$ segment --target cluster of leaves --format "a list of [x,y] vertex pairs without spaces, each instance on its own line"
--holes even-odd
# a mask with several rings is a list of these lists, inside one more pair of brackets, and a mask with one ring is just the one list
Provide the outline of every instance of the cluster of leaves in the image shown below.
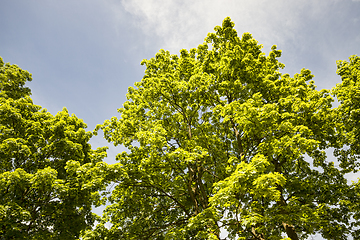
[[[109,142],[127,147],[128,151],[116,155],[119,163],[109,166],[102,161],[106,154],[104,147],[93,151],[88,142],[93,133],[85,131],[86,125],[74,115],[70,116],[65,109],[54,116],[32,103],[29,90],[24,83],[31,80],[30,74],[14,65],[0,63],[0,235],[5,239],[77,239],[81,235],[82,240],[99,239],[246,239],[262,240],[269,239],[306,239],[312,234],[319,233],[326,239],[347,239],[350,234],[356,239],[360,238],[360,182],[348,184],[345,174],[359,171],[360,140],[360,57],[352,56],[349,61],[338,61],[338,73],[343,81],[332,90],[317,90],[309,70],[303,69],[292,77],[279,71],[285,66],[277,60],[282,53],[274,45],[268,55],[260,51],[262,47],[248,32],[239,37],[230,18],[226,18],[221,26],[215,27],[215,33],[209,33],[204,43],[193,49],[180,51],[180,56],[161,50],[150,60],[143,60],[146,70],[143,79],[128,90],[127,100],[119,110],[120,118],[114,117],[97,126],[95,133],[101,129]],[[106,208],[102,218],[97,218],[91,211],[91,206],[105,204],[99,193],[110,181],[115,186],[108,199],[110,203]],[[338,164],[330,161],[324,151],[333,147]],[[336,109],[332,107],[333,95],[338,98],[340,105]],[[91,229],[96,219],[99,223]]]
[[[338,134],[336,140],[335,155],[339,160],[342,173],[355,173],[359,171],[360,163],[359,158],[360,160],[360,56],[351,56],[348,61],[337,61],[337,74],[341,77],[342,83],[338,84],[333,90],[334,95],[336,96],[340,104],[335,110]],[[350,189],[345,200],[350,207],[354,220],[350,226],[354,229],[352,234],[355,240],[360,238],[360,181],[351,183]]]
[[78,239],[81,231],[89,228],[94,224],[95,216],[91,211],[91,206],[101,204],[101,199],[98,191],[105,188],[103,178],[107,166],[101,161],[106,155],[105,148],[93,150],[88,142],[93,133],[84,131],[86,124],[74,115],[70,116],[65,108],[54,116],[32,102],[30,89],[25,86],[26,81],[31,81],[31,74],[15,65],[5,64],[0,57],[0,215],[0,239]]
[[[262,46],[247,32],[239,37],[230,18],[226,18],[221,26],[217,26],[214,33],[209,33],[204,43],[189,51],[181,49],[179,57],[161,49],[154,58],[141,62],[147,67],[143,79],[128,90],[127,100],[119,111],[121,118],[113,117],[97,127],[104,131],[105,138],[116,145],[122,144],[130,150],[117,155],[119,174],[115,177],[116,186],[109,199],[111,203],[105,210],[103,221],[95,231],[88,232],[83,239],[189,239],[221,239],[221,232],[227,231],[229,239],[281,239],[285,236],[292,240],[305,239],[311,234],[320,233],[325,239],[346,239],[350,233],[357,237],[356,228],[358,221],[359,191],[358,184],[348,185],[344,174],[356,171],[358,166],[359,142],[359,57],[352,57],[349,62],[338,62],[339,74],[344,81],[333,92],[341,100],[339,108],[332,108],[333,99],[330,90],[316,90],[311,72],[305,68],[292,77],[279,71],[285,66],[277,60],[282,54],[274,45],[267,57],[261,50]],[[335,148],[340,167],[328,160],[325,150],[331,147]],[[105,222],[112,223],[109,229],[104,227]]]

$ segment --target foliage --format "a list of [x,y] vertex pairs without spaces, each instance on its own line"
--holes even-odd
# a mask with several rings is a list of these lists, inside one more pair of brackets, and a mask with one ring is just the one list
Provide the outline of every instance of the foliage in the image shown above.
[[[179,57],[161,49],[151,60],[143,60],[146,70],[143,79],[128,89],[127,100],[119,111],[121,118],[114,117],[96,128],[104,130],[104,137],[115,145],[122,144],[130,150],[117,155],[117,174],[113,176],[116,185],[109,199],[111,204],[106,208],[102,223],[97,226],[97,230],[88,232],[83,239],[189,239],[220,239],[220,232],[226,229],[229,239],[281,239],[285,234],[290,240],[305,239],[311,234],[320,233],[327,239],[346,239],[351,232],[351,220],[354,205],[349,200],[352,193],[354,202],[359,202],[354,189],[347,184],[344,173],[354,171],[355,159],[352,165],[339,157],[340,167],[336,167],[333,162],[328,161],[325,150],[331,146],[341,150],[345,140],[337,116],[339,110],[332,109],[333,100],[329,90],[316,90],[311,72],[305,68],[292,77],[279,71],[285,66],[277,60],[282,54],[274,45],[267,57],[261,50],[262,46],[248,33],[239,38],[229,17],[219,26],[215,27],[215,33],[209,33],[204,43],[193,49],[180,51]],[[358,119],[356,113],[352,113],[347,131],[354,129],[354,119]],[[336,94],[347,96],[346,84]],[[112,224],[110,230],[103,226],[108,220]],[[358,143],[354,132],[352,145]],[[352,70],[339,70],[341,74]]]
[[65,108],[54,116],[32,102],[30,89],[25,86],[26,81],[31,81],[31,74],[15,65],[5,64],[0,57],[0,215],[0,239],[77,239],[81,231],[92,226],[96,217],[91,211],[91,206],[101,204],[100,196],[98,191],[104,188],[104,172],[107,166],[101,160],[106,156],[105,147],[92,151],[89,140],[93,133],[84,131],[86,124],[74,115],[70,116]]
[[357,171],[360,166],[360,162],[358,160],[360,153],[360,76],[360,57],[356,56],[351,56],[348,61],[337,61],[337,74],[341,76],[343,82],[339,84],[333,90],[334,95],[336,96],[340,103],[340,105],[337,109],[337,116],[338,128],[340,133],[338,139],[340,146],[346,144],[348,148],[346,149],[341,149],[335,153],[340,157],[342,163],[341,167],[351,170],[355,169]]
[[[347,239],[351,235],[356,239],[360,239],[360,181],[348,183],[345,175],[359,171],[360,142],[360,57],[352,55],[348,61],[338,61],[338,73],[343,81],[332,90],[317,90],[310,70],[304,69],[293,76],[279,72],[285,66],[277,60],[282,53],[274,45],[268,55],[261,51],[262,47],[248,32],[239,37],[230,18],[226,18],[221,26],[215,27],[215,33],[209,33],[204,43],[193,49],[180,51],[180,56],[161,50],[151,59],[141,61],[147,67],[143,79],[128,89],[127,100],[119,110],[120,118],[114,117],[97,126],[93,133],[85,131],[86,124],[74,115],[70,115],[65,108],[54,116],[32,102],[30,89],[24,86],[31,78],[31,74],[15,65],[6,64],[0,59],[0,239],[81,239],[85,240],[146,239],[222,239],[223,232],[227,233],[226,239],[287,240],[307,239],[311,234],[320,233],[324,239]],[[89,139],[101,129],[104,133],[104,138],[116,145],[124,145],[129,150],[117,155],[118,164],[108,165],[102,161],[106,154],[106,148],[91,149]],[[105,194],[111,194],[102,219],[91,212],[92,205],[98,206],[106,202]],[[338,98],[339,106],[333,109],[331,93]],[[334,148],[335,163],[325,153]],[[114,187],[111,193],[105,188],[111,181]]]
[[[355,55],[349,58],[349,61],[337,61],[337,74],[341,76],[342,82],[336,86],[333,90],[334,95],[336,96],[340,104],[335,110],[337,114],[336,113],[337,130],[338,128],[337,144],[335,150],[335,155],[339,158],[341,168],[344,173],[354,173],[359,171],[360,164],[359,160],[360,156],[360,77],[360,57]],[[353,213],[354,220],[351,224],[355,229],[352,234],[355,239],[360,239],[360,181],[351,184],[347,199]]]

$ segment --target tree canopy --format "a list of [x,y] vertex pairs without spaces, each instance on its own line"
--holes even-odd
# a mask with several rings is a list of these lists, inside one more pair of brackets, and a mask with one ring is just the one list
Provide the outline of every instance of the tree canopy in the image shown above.
[[[227,239],[305,239],[312,234],[319,233],[326,239],[347,239],[348,235],[358,236],[356,230],[357,218],[354,202],[359,203],[358,184],[348,185],[344,173],[355,172],[358,166],[358,129],[359,99],[359,57],[352,57],[349,62],[338,62],[338,72],[344,81],[332,91],[342,103],[337,109],[332,106],[333,98],[330,90],[317,90],[310,70],[304,69],[293,76],[279,72],[285,66],[277,60],[282,53],[274,45],[267,56],[261,51],[262,47],[248,32],[239,37],[230,18],[226,18],[221,26],[215,27],[215,33],[209,33],[204,43],[193,49],[180,51],[180,55],[172,55],[167,51],[161,50],[151,59],[141,61],[147,67],[143,79],[128,89],[127,100],[119,110],[120,118],[114,117],[98,127],[104,131],[105,138],[116,145],[123,144],[129,151],[118,154],[118,174],[115,180],[116,185],[109,198],[111,204],[105,209],[104,220],[111,223],[109,230],[100,224],[89,238],[128,239],[221,239],[221,232],[228,232]],[[340,166],[336,165],[326,154],[325,150],[334,147]]]
[[98,191],[104,188],[101,171],[107,166],[101,160],[106,156],[105,147],[92,151],[89,140],[93,133],[84,131],[86,124],[74,115],[70,115],[65,108],[54,116],[39,106],[34,105],[30,97],[31,91],[24,83],[32,80],[31,74],[15,65],[5,64],[0,57],[0,239],[78,239],[81,231],[89,228],[94,224],[95,216],[91,211],[91,206],[101,204],[100,197]]
[[[281,72],[285,65],[279,61],[282,52],[273,46],[268,54],[262,53],[262,46],[248,32],[239,37],[230,18],[225,18],[221,26],[215,27],[215,32],[207,35],[204,43],[190,50],[181,50],[179,56],[161,49],[154,57],[141,63],[146,66],[144,77],[132,87],[128,87],[127,100],[119,110],[120,117],[114,117],[97,126],[94,132],[85,132],[86,124],[74,115],[70,115],[65,108],[54,116],[32,102],[29,88],[25,87],[26,81],[31,81],[31,74],[14,65],[6,64],[0,59],[0,234],[5,239],[81,239],[85,240],[150,239],[182,239],[303,240],[314,234],[321,234],[324,239],[360,239],[360,181],[348,183],[347,174],[359,171],[360,142],[360,57],[352,56],[346,61],[336,62],[341,82],[331,90],[318,90],[310,70],[302,69],[293,76]],[[104,132],[104,138],[115,145],[124,145],[128,150],[117,155],[118,163],[111,165],[105,164],[106,148],[92,150],[88,140],[100,130]],[[107,205],[101,218],[92,213],[91,206]],[[339,105],[332,106],[336,96]],[[111,182],[113,189],[105,189]]]

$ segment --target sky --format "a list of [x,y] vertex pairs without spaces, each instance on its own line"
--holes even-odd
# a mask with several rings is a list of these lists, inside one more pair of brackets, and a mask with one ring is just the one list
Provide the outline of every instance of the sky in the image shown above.
[[[117,110],[126,100],[127,88],[142,79],[145,69],[140,63],[144,59],[150,59],[161,49],[169,50],[171,54],[178,54],[180,49],[194,48],[203,43],[207,33],[214,32],[214,27],[221,24],[225,17],[230,16],[240,37],[244,32],[250,32],[257,41],[264,46],[263,50],[267,55],[272,45],[276,45],[282,52],[282,57],[278,60],[286,65],[282,72],[292,75],[304,68],[310,69],[315,76],[314,80],[319,89],[330,89],[342,80],[336,73],[336,60],[346,60],[352,55],[360,55],[360,0],[299,0],[295,1],[283,0],[123,0],[31,0],[0,0],[0,56],[6,61],[32,73],[33,81],[27,84],[31,89],[33,102],[55,114],[64,107],[88,124],[88,130],[93,130],[95,126],[114,116],[119,116]],[[121,147],[111,147],[106,161],[113,163],[115,154],[125,150]],[[110,145],[99,136],[91,140],[94,147]]]

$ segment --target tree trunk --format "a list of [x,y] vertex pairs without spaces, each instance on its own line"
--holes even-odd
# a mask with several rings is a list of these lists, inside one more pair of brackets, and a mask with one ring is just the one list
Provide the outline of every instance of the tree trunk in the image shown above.
[[296,232],[295,231],[294,227],[284,222],[282,223],[286,232],[288,237],[292,240],[299,240],[299,239]]

